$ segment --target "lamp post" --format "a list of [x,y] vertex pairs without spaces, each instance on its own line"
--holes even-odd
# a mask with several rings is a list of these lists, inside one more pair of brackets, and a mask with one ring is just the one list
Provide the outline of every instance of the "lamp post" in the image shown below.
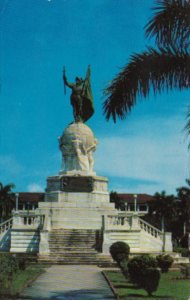
[[136,213],[137,209],[137,196],[138,195],[134,194],[134,210]]
[[18,211],[18,205],[19,197],[19,193],[17,193],[15,194],[16,198],[16,211]]

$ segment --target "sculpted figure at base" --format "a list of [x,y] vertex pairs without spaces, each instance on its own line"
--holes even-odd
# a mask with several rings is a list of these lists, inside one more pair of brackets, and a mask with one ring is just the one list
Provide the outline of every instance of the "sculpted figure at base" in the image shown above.
[[90,78],[90,67],[89,65],[87,72],[85,80],[81,78],[77,77],[75,79],[75,83],[70,83],[68,82],[64,69],[63,77],[64,85],[69,87],[72,91],[70,99],[71,100],[71,104],[73,108],[73,113],[75,122],[86,122],[93,114],[94,113],[93,100],[91,89]]

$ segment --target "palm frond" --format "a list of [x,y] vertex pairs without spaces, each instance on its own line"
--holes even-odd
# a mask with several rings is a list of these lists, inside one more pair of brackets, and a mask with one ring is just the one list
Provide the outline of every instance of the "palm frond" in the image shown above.
[[190,56],[188,53],[171,49],[162,49],[156,50],[152,48],[148,48],[147,51],[140,54],[133,54],[129,63],[115,78],[105,90],[104,93],[107,98],[103,104],[103,108],[107,121],[112,117],[115,123],[117,117],[123,120],[131,110],[134,105],[136,104],[137,96],[147,97],[152,87],[155,93],[161,93],[162,91],[177,88],[181,90],[190,86]]
[[190,0],[156,0],[156,4],[153,10],[155,13],[153,17],[150,20],[145,27],[146,31],[146,37],[156,37],[156,44],[160,47],[164,47],[169,45],[173,47],[187,49],[190,45]]

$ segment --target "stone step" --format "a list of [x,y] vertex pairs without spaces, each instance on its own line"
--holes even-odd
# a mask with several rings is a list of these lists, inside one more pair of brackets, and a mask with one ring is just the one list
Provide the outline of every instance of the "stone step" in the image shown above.
[[83,257],[79,256],[73,257],[75,256],[70,256],[56,255],[52,255],[52,254],[48,257],[49,256],[45,257],[40,257],[40,261],[42,259],[54,260],[58,259],[64,261],[72,261],[70,262],[75,261],[97,261],[97,260],[96,256],[91,257],[85,256]]
[[92,235],[97,234],[95,233],[99,231],[97,230],[80,229],[76,230],[72,229],[52,229],[51,231],[52,233],[61,234],[87,234]]
[[96,241],[88,241],[72,240],[65,241],[61,240],[62,241],[56,240],[47,241],[49,242],[49,245],[62,245],[62,246],[67,245],[86,246],[90,246],[88,245],[92,246],[96,244]]
[[58,249],[60,250],[54,249],[55,250],[49,252],[53,253],[57,253],[56,252],[60,253],[60,252],[64,254],[69,255],[69,254],[72,255],[76,254],[83,255],[93,255],[98,253],[96,250],[92,249],[85,251],[78,251],[73,248],[71,251],[63,251],[62,249]]
[[49,234],[51,237],[51,235],[54,236],[84,236],[95,237],[96,235],[95,231],[94,233],[90,233],[86,232],[88,233],[74,232],[61,232],[63,231],[59,232],[55,232],[51,231]]
[[90,238],[86,236],[87,237],[83,237],[77,236],[79,237],[73,236],[74,237],[68,236],[69,237],[64,236],[60,237],[54,236],[54,237],[52,236],[47,239],[50,241],[71,241],[69,240],[78,241],[85,241],[89,242],[87,241],[92,242],[97,240],[94,238]]
[[53,245],[53,246],[50,245],[49,247],[51,251],[57,250],[58,251],[71,251],[73,250],[79,252],[95,252],[94,248],[90,247],[82,247],[72,246],[74,247],[68,246],[57,246],[57,247]]
[[[49,233],[49,237],[61,237],[59,238],[65,237],[69,237],[67,238],[72,237],[70,238],[77,237],[86,238],[86,237],[90,239],[95,239],[97,236],[95,234],[91,235],[85,234],[76,234],[78,233],[74,234],[63,234],[53,233]],[[99,236],[101,236],[100,234]]]
[[[86,261],[75,262],[69,261],[53,260],[41,260],[40,258],[39,263],[50,265],[49,264],[69,265],[86,265],[87,263]],[[88,266],[89,265],[98,265],[98,264],[95,260],[94,262],[90,261],[92,262],[88,262]]]
[[62,246],[76,246],[87,247],[91,247],[95,245],[96,243],[95,241],[91,242],[85,241],[86,242],[82,241],[49,241],[49,245]]
[[86,235],[87,236],[80,236],[72,235],[74,236],[69,235],[71,236],[67,235],[69,236],[61,235],[63,236],[53,235],[49,235],[49,240],[60,239],[68,240],[69,239],[80,240],[84,239],[82,240],[89,240],[93,241],[91,240],[96,240],[96,237],[90,237]]
[[51,264],[68,265],[96,265],[102,267],[109,267],[114,268],[118,266],[113,262],[107,261],[101,261],[97,260],[91,261],[93,260],[87,261],[82,261],[84,260],[76,261],[67,260],[59,259],[55,259],[43,258],[39,258],[38,261],[41,264],[47,265]]

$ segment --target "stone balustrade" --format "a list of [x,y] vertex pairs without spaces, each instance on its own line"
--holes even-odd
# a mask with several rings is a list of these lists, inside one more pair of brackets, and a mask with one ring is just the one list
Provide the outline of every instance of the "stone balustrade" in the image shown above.
[[11,218],[7,220],[6,221],[1,223],[0,226],[0,235],[1,235],[5,232],[12,228],[13,220],[13,218]]
[[120,229],[131,229],[132,225],[132,218],[131,216],[127,216],[111,215],[107,215],[109,216],[104,216],[104,228],[105,230]]
[[138,218],[139,225],[141,229],[145,231],[149,234],[155,237],[156,238],[158,238],[163,239],[163,235],[162,231],[161,231],[148,223],[142,219],[140,218]]
[[131,229],[129,230],[134,229],[143,230],[147,233],[153,236],[153,237],[163,239],[163,235],[162,231],[161,231],[148,223],[142,219],[138,217],[139,216],[134,214],[132,215],[112,215],[104,216],[104,228],[105,230],[120,229]]
[[29,212],[30,213],[26,212],[23,213],[15,211],[13,217],[13,224],[12,228],[15,229],[15,228],[28,229],[43,229],[44,222],[45,216],[40,214],[37,214]]

